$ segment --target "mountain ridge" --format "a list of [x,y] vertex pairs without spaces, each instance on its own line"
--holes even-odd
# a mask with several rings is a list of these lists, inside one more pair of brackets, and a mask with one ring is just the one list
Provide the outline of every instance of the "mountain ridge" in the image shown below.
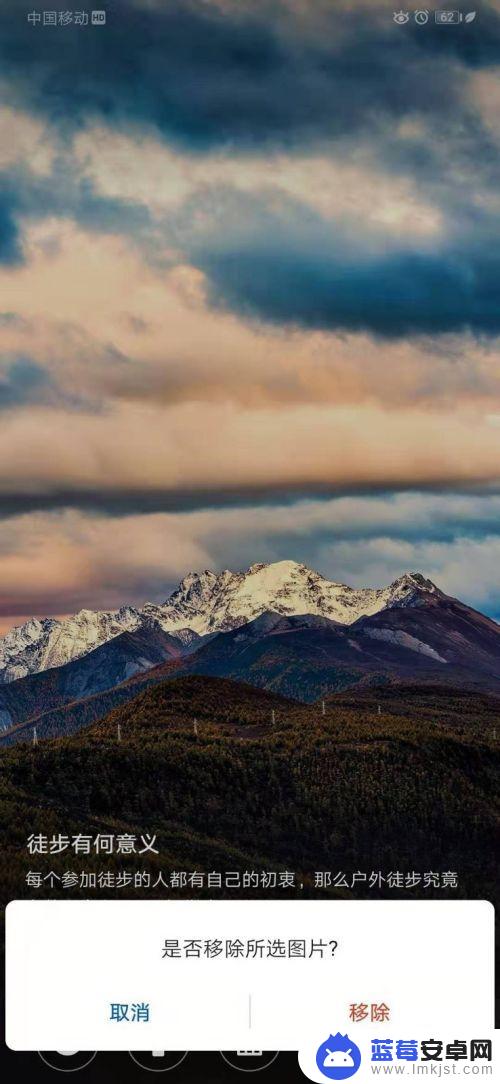
[[146,603],[140,608],[126,605],[115,611],[95,611],[84,609],[66,618],[33,618],[24,624],[9,631],[0,641],[0,684],[6,684],[27,676],[60,666],[84,656],[125,632],[134,632],[142,628],[156,628],[177,638],[185,650],[194,650],[200,638],[240,627],[269,610],[289,617],[310,614],[323,617],[345,626],[394,606],[416,606],[423,596],[442,595],[438,587],[420,573],[406,573],[384,588],[355,588],[330,580],[295,560],[270,563],[255,563],[243,572],[215,572],[188,573],[163,604]]

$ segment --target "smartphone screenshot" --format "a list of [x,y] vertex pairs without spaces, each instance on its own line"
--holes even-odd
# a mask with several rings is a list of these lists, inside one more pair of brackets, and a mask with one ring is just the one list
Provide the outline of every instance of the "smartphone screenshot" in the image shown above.
[[180,1084],[236,1084],[247,1077],[271,1084],[393,1078],[500,1078],[500,1054],[495,1006],[495,912],[499,890],[500,580],[500,1],[401,9],[382,0],[106,0],[100,9],[0,0],[0,719],[1,1079],[56,1084],[61,1072],[84,1084],[147,1084],[156,1076]]

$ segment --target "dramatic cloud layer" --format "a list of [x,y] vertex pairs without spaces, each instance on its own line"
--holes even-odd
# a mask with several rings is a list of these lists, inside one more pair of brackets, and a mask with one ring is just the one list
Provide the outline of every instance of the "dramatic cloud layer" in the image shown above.
[[[463,97],[462,70],[497,64],[500,48],[500,17],[491,5],[485,5],[480,24],[469,28],[467,35],[445,36],[431,25],[424,34],[412,23],[402,35],[384,4],[322,4],[306,8],[292,2],[222,3],[187,0],[153,3],[143,0],[120,0],[108,5],[108,32],[92,27],[84,36],[78,27],[64,27],[64,48],[56,33],[34,34],[22,18],[16,0],[6,0],[3,9],[0,54],[13,97],[65,130],[100,117],[124,125],[153,126],[164,139],[175,139],[185,146],[205,149],[237,141],[250,150],[264,143],[286,145],[343,137],[393,123],[409,114],[430,115],[435,124],[441,116],[452,117]],[[24,69],[27,61],[31,70],[28,80]]]
[[107,27],[33,27],[15,0],[2,7],[0,48],[0,627],[29,615],[162,597],[192,566],[235,567],[255,561],[295,556],[337,579],[381,583],[417,566],[447,589],[496,614],[500,612],[499,536],[500,448],[500,17],[498,1],[483,3],[473,24],[453,29],[396,25],[382,0],[322,0],[312,5],[296,0],[109,0]]
[[194,241],[190,257],[208,275],[211,299],[247,316],[260,317],[279,325],[290,324],[313,328],[367,331],[390,338],[421,334],[438,334],[468,330],[497,335],[500,331],[498,284],[500,280],[500,225],[497,217],[483,215],[466,234],[436,240],[434,249],[389,245],[385,239],[348,233],[341,221],[327,223],[302,205],[281,199],[279,207],[250,202],[248,198],[231,199],[227,207],[218,203],[217,214],[209,229],[203,225],[201,238]]

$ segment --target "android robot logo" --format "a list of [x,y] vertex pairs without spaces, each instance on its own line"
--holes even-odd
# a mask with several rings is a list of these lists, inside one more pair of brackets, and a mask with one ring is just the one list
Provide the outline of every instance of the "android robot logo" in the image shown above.
[[361,1061],[361,1053],[356,1044],[350,1040],[348,1036],[337,1033],[335,1036],[331,1035],[319,1048],[316,1055],[316,1063],[322,1074],[329,1079],[336,1080],[345,1080],[351,1077],[358,1071]]

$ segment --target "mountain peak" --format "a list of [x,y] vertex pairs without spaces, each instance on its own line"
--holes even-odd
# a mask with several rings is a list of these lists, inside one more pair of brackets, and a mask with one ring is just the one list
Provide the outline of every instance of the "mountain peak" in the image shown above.
[[404,582],[418,587],[425,590],[436,590],[436,588],[432,581],[425,577],[421,572],[414,571],[412,572],[404,573],[396,582]]
[[293,574],[298,571],[301,572],[311,572],[306,566],[293,560],[284,559],[276,562],[258,562],[251,565],[246,574],[252,574],[260,572],[264,570],[274,570],[282,575]]
[[390,585],[389,590],[391,590],[396,594],[405,593],[434,594],[442,594],[434,583],[420,572],[408,572],[399,577]]
[[188,590],[194,585],[201,583],[211,583],[217,578],[216,574],[210,570],[207,569],[200,573],[194,572],[188,573],[181,581],[176,591],[180,591],[181,589]]

